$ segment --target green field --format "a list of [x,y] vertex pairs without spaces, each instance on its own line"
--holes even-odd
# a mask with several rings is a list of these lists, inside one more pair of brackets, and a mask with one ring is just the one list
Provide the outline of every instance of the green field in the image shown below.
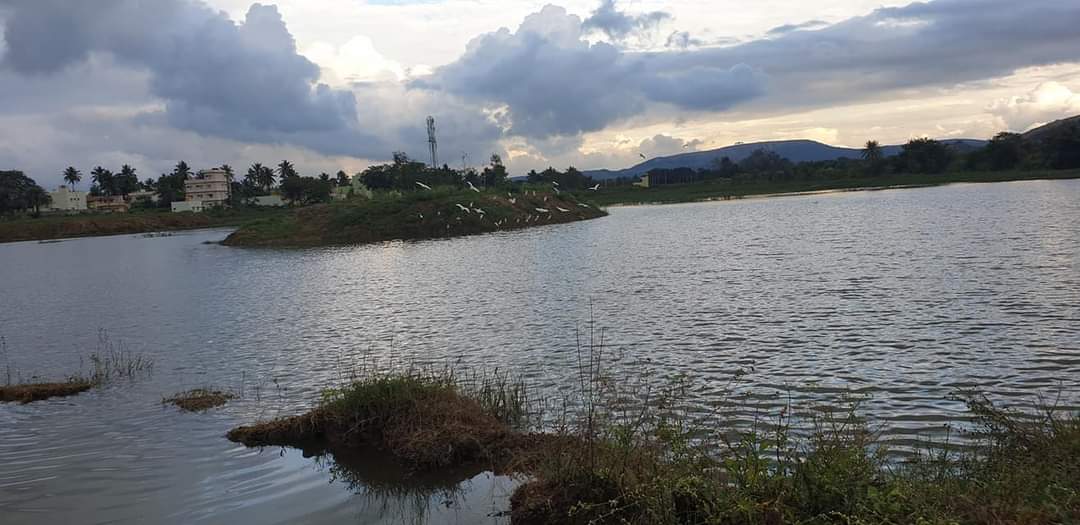
[[721,180],[643,188],[628,186],[608,187],[596,192],[587,192],[591,200],[602,206],[625,204],[690,202],[787,193],[835,190],[876,189],[896,187],[929,186],[958,183],[996,182],[1026,180],[1080,178],[1080,170],[1047,170],[1039,171],[981,172],[953,172],[938,174],[895,174],[873,177],[799,180],[736,182]]

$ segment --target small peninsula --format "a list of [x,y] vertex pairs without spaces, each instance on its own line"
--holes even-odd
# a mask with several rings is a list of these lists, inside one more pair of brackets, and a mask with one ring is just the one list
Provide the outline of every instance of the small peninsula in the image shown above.
[[585,202],[565,193],[525,190],[519,192],[493,191],[477,192],[447,188],[438,188],[432,191],[376,194],[373,198],[317,205],[296,209],[289,213],[250,222],[228,236],[222,244],[229,246],[264,247],[304,247],[371,243],[392,240],[411,240],[453,237],[585,220],[603,216],[607,213],[592,203]]

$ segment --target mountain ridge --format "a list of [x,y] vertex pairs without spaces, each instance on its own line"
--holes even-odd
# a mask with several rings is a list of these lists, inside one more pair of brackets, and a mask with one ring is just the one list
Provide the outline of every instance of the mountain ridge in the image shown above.
[[[737,163],[759,149],[765,149],[776,153],[792,162],[805,162],[835,160],[842,158],[860,159],[862,149],[834,146],[808,139],[796,139],[794,140],[770,141],[736,144],[716,149],[683,153],[650,159],[625,169],[617,170],[602,169],[583,171],[584,174],[596,180],[604,180],[622,177],[638,177],[654,169],[666,169],[685,168],[698,169],[710,167],[715,160],[726,156]],[[962,147],[980,147],[986,144],[985,140],[971,139],[946,139],[941,142]],[[901,145],[887,145],[882,147],[883,154],[890,157],[901,152]]]

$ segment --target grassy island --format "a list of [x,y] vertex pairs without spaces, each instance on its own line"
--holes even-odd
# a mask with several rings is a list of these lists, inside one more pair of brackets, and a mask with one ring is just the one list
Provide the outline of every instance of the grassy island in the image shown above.
[[479,193],[446,187],[426,191],[377,193],[370,199],[357,198],[349,201],[317,205],[296,209],[289,213],[246,224],[227,238],[223,244],[233,246],[288,247],[358,244],[394,240],[408,240],[452,237],[592,219],[606,215],[602,209],[569,195],[527,190],[511,193],[504,191],[487,191]]
[[[1035,414],[1000,409],[978,396],[967,398],[973,419],[970,446],[932,448],[901,461],[885,456],[885,447],[854,410],[833,412],[790,410],[764,417],[750,429],[731,427],[721,418],[697,424],[678,408],[677,398],[689,390],[686,382],[656,389],[652,400],[628,405],[627,389],[597,375],[587,375],[575,414],[541,432],[531,409],[539,405],[521,382],[504,375],[462,377],[454,373],[405,371],[370,375],[326,391],[317,407],[307,414],[238,427],[228,433],[228,439],[250,446],[288,446],[346,456],[353,450],[379,449],[419,472],[480,464],[493,471],[522,474],[528,481],[517,488],[510,501],[513,524],[684,524],[695,523],[736,524],[784,523],[801,524],[1035,524],[1070,523],[1080,519],[1080,418],[1051,411]],[[809,434],[796,433],[792,421],[797,417],[815,418]]]

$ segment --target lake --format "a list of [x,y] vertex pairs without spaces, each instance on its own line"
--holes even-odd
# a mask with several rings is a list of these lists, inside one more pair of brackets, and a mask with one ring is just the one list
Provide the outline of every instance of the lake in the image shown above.
[[[734,417],[742,424],[788,403],[838,403],[855,396],[861,412],[899,449],[947,435],[949,423],[964,420],[964,406],[950,396],[966,389],[977,389],[1006,404],[1025,405],[1042,395],[1074,409],[1080,402],[1080,180],[981,184],[659,206],[616,207],[599,220],[457,239],[304,250],[237,249],[215,245],[228,231],[198,231],[163,237],[122,236],[0,245],[0,373],[55,378],[83,369],[103,339],[155,360],[152,376],[107,385],[79,396],[25,405],[0,404],[0,521],[6,524],[53,522],[264,523],[455,523],[498,522],[515,480],[485,472],[448,473],[440,479],[411,479],[406,483],[378,458],[355,458],[344,466],[292,450],[243,448],[222,437],[234,425],[302,411],[357,362],[426,363],[515,371],[541,391],[556,395],[576,385],[577,328],[602,327],[613,371],[632,375],[644,367],[661,376],[691,375],[691,413],[705,413],[737,393],[742,401]],[[235,389],[244,398],[204,414],[185,414],[161,404],[162,397],[204,385]]]

